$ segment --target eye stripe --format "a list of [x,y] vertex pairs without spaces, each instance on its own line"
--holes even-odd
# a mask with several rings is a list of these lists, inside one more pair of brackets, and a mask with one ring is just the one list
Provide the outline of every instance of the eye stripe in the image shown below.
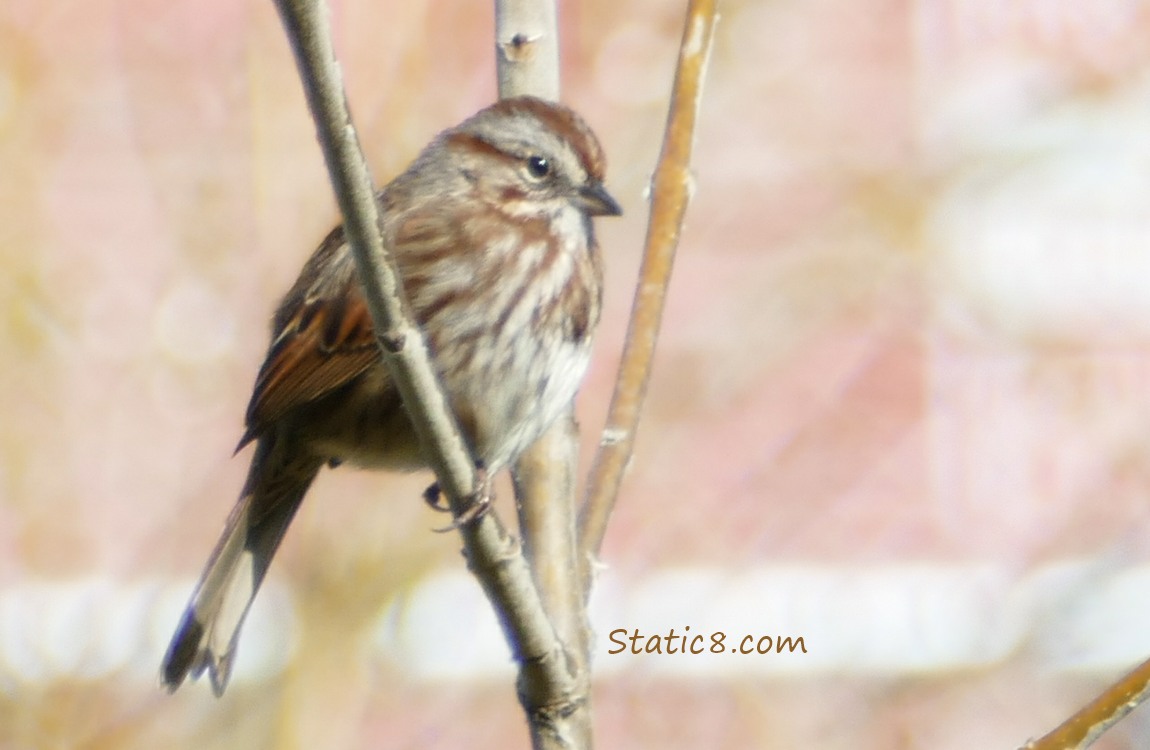
[[[568,146],[587,175],[593,180],[602,181],[605,175],[606,165],[602,148],[592,131],[579,115],[563,105],[531,97],[518,97],[500,101],[466,121],[456,130],[445,135],[448,144],[487,152],[505,159],[516,160],[522,157],[522,152],[517,156],[501,150],[475,134],[474,130],[481,128],[483,124],[502,119],[518,123],[519,127],[534,128],[536,123]],[[504,127],[509,126],[505,120]]]
[[468,132],[454,131],[447,135],[446,144],[451,148],[470,150],[503,160],[510,163],[519,162],[518,158],[500,149],[477,135]]

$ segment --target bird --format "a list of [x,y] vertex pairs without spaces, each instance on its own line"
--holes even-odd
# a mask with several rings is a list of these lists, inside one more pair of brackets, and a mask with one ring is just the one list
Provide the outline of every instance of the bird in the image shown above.
[[[451,407],[475,463],[491,474],[509,465],[569,407],[586,371],[602,304],[602,263],[591,218],[621,215],[622,209],[604,185],[606,162],[600,142],[582,118],[567,106],[529,96],[501,100],[437,135],[406,169],[377,194],[382,230]],[[222,696],[231,675],[242,625],[290,523],[321,467],[346,463],[370,469],[413,471],[428,466],[397,389],[382,360],[344,228],[337,225],[318,246],[279,305],[272,322],[270,347],[256,378],[237,452],[255,444],[247,479],[177,627],[161,665],[161,682],[171,691],[207,670],[215,695]]]

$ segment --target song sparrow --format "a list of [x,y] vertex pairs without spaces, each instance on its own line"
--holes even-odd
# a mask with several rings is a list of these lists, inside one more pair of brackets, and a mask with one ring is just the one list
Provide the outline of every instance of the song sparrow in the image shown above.
[[[622,213],[603,185],[605,162],[598,140],[580,117],[566,107],[532,98],[502,100],[436,137],[409,168],[379,193],[383,230],[397,262],[407,296],[426,335],[443,384],[475,460],[493,473],[513,461],[561,414],[574,397],[587,367],[591,339],[600,315],[602,270],[590,217]],[[321,466],[349,462],[366,467],[408,470],[424,466],[417,440],[379,353],[350,251],[341,227],[331,232],[311,257],[274,315],[271,346],[255,383],[240,447],[256,442],[248,479],[172,640],[162,665],[162,679],[170,690],[207,668],[216,695],[222,694],[229,678],[241,625],[289,523]]]

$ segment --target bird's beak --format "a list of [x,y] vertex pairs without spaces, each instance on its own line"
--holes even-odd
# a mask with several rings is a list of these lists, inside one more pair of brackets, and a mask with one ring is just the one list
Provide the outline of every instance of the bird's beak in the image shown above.
[[591,182],[578,190],[577,201],[589,216],[618,216],[622,215],[622,209],[601,183],[597,182]]

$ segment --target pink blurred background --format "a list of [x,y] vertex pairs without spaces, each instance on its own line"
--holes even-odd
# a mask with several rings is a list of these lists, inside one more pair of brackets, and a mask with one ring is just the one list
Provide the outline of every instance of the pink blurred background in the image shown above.
[[[1133,0],[998,2],[986,0],[724,2],[697,138],[695,189],[636,455],[604,551],[606,593],[598,628],[721,629],[804,635],[810,654],[759,669],[750,658],[696,663],[602,655],[594,699],[600,748],[1012,748],[1046,731],[1150,651],[1147,562],[1150,387],[1150,7]],[[166,638],[241,484],[248,454],[231,458],[274,304],[337,215],[292,62],[271,3],[10,0],[0,7],[0,604],[0,748],[304,747],[499,748],[528,746],[509,671],[480,667],[432,676],[403,643],[434,652],[437,638],[467,640],[474,621],[454,605],[460,546],[417,497],[430,478],[325,472],[293,527],[241,650],[265,655],[218,702],[201,683],[166,696],[155,677]],[[645,228],[644,188],[657,156],[683,13],[678,3],[631,0],[561,4],[564,98],[595,126],[609,154],[609,184],[627,215],[598,225],[609,273],[606,317],[580,408],[588,457],[605,414]],[[331,10],[351,103],[378,182],[396,174],[431,136],[494,99],[493,22],[484,4],[342,0]],[[1108,749],[1145,746],[1150,726],[1140,710],[1096,745]],[[424,601],[444,614],[425,621],[414,615]]]

